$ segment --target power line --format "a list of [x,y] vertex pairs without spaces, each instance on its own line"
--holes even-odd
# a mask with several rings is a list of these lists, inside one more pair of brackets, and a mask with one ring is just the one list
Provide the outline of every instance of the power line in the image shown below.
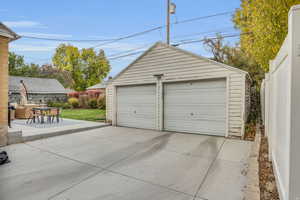
[[73,39],[65,39],[53,38],[39,37],[33,36],[23,35],[19,35],[23,38],[33,39],[42,40],[56,41],[69,42],[99,42],[112,41],[115,39],[95,39],[85,40],[81,39],[77,40]]
[[[125,51],[111,55],[107,57],[110,60],[116,60],[122,58],[131,56],[146,52],[145,51],[145,50],[134,52],[131,51],[136,51],[137,50],[142,49],[149,45],[150,44],[146,44],[146,45],[133,49],[131,49],[127,51]],[[215,40],[213,39],[218,39],[218,37],[209,37],[211,38],[197,39],[188,41],[184,41],[172,44],[172,46],[178,46],[187,44],[196,43],[202,42],[208,39]],[[224,35],[220,37],[222,38],[229,38],[238,37],[242,35],[250,34],[253,32],[248,32],[246,33],[238,34]],[[127,53],[129,54],[123,54],[126,53]],[[131,53],[128,52],[133,52]],[[45,60],[47,59],[42,59]],[[118,56],[119,55],[121,56]]]
[[[174,46],[178,46],[186,44],[196,43],[198,42],[202,42],[208,39],[215,40],[213,39],[217,39],[220,37],[213,37],[211,38],[207,38],[195,40],[185,41],[179,43],[171,44]],[[219,36],[222,38],[227,38],[238,37],[242,35],[250,34],[253,32],[246,32],[248,33],[236,34],[229,35]]]
[[[168,25],[161,25],[163,26],[158,26],[151,29],[146,30],[141,32],[136,33],[121,37],[114,40],[92,46],[92,48],[100,47],[101,46],[112,43],[122,40],[131,38],[146,34],[157,30],[161,30],[161,29],[166,27]],[[181,24],[186,23],[192,22],[194,21],[201,20],[214,17],[227,15],[230,14],[231,14],[235,11],[230,11],[226,12],[218,13],[215,14],[204,16],[187,19],[184,20],[171,23],[173,25]]]
[[[149,45],[151,44],[146,44],[146,45],[136,48],[128,50],[129,51],[125,51],[118,53],[108,56],[108,58],[111,57],[111,58],[115,58],[115,56],[121,55],[122,58],[123,56],[122,54],[127,53],[138,50],[143,49]],[[184,40],[179,41],[172,45],[176,46],[178,43],[178,45],[185,44],[185,43],[197,41],[198,42],[204,41],[206,39],[216,39],[219,37],[213,37],[207,38],[207,35],[206,38],[200,40],[196,39]],[[240,36],[240,35],[244,35],[243,34],[237,33],[233,33],[226,35],[222,36],[222,34],[220,37],[224,38]],[[246,34],[250,34],[248,33],[243,33]],[[128,54],[124,55],[126,56]],[[141,52],[140,50],[139,52]]]
[[188,34],[180,35],[176,35],[172,37],[173,39],[178,38],[183,38],[193,36],[206,34],[211,33],[220,33],[225,31],[226,30],[231,30],[235,28],[233,27],[225,27],[223,28],[212,30],[201,32]]
[[120,56],[109,58],[107,59],[113,60],[125,57],[131,56],[145,52],[146,51],[139,51],[135,52],[132,53],[128,54],[127,54]]
[[125,53],[130,53],[130,52],[146,48],[147,47],[152,44],[154,43],[149,43],[147,44],[146,44],[142,46],[128,50],[114,54],[107,56],[109,57],[113,57],[121,55]]
[[[187,44],[196,43],[202,42],[208,39],[213,39],[211,40],[218,39],[218,37],[209,37],[211,38],[198,39],[193,40],[179,43],[172,44],[172,46],[178,46]],[[127,54],[120,56],[109,58],[107,58],[111,60],[115,60],[117,59],[126,57],[138,54],[145,52],[146,51],[137,51],[139,52],[135,52],[128,54]],[[250,34],[253,32],[246,32],[248,33],[236,34],[228,35],[220,36],[223,38],[229,38],[238,37],[242,35]]]
[[232,14],[235,12],[233,11],[229,11],[227,12],[218,13],[214,14],[205,16],[198,17],[187,19],[181,21],[175,22],[177,23],[171,23],[174,24],[179,24],[191,22],[200,20],[214,17],[227,15]]
[[94,48],[108,44],[116,42],[121,40],[128,39],[134,37],[135,37],[149,33],[157,30],[162,29],[162,26],[160,26],[150,29],[140,32],[136,33],[121,37],[111,41],[95,45],[96,46],[92,46],[92,48]]
[[[221,37],[226,35],[239,34],[241,33],[237,32],[213,32],[210,34],[208,34],[204,37],[213,37],[219,34],[220,36]],[[195,38],[189,38],[187,39],[179,40],[172,43],[176,43],[187,42],[193,40],[195,40]]]
[[[162,31],[161,30],[167,26],[165,25],[162,26],[159,26],[140,32],[117,38],[105,39],[92,39],[88,40],[82,39],[66,39],[56,38],[38,37],[36,36],[20,35],[24,38],[42,40],[54,41],[67,42],[105,42],[91,47],[94,48],[108,44],[113,43],[118,41],[135,37],[149,33],[158,30]],[[215,14],[204,16],[187,19],[181,21],[177,21],[170,24],[174,25],[192,22],[194,21],[201,20],[214,17],[226,15],[231,14],[235,11],[229,11],[227,12],[217,13]]]

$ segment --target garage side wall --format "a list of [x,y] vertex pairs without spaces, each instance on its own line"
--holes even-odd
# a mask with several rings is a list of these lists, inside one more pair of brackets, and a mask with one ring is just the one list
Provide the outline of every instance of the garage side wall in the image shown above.
[[113,92],[114,88],[112,84],[109,84],[106,89],[106,118],[107,122],[108,122],[112,123],[113,115],[112,117],[113,110],[112,112],[113,106]]
[[[228,129],[229,135],[236,136],[242,136],[244,120],[243,118],[245,109],[245,73],[239,70],[224,67],[221,65],[212,61],[206,60],[173,47],[169,47],[165,44],[157,43],[156,45],[140,58],[133,63],[110,83],[107,88],[107,119],[114,121],[114,87],[120,85],[135,85],[149,83],[158,83],[157,78],[152,75],[159,74],[163,74],[161,81],[166,82],[184,81],[193,80],[201,80],[213,78],[226,78],[228,82],[227,86],[228,86],[228,114],[227,112],[228,120]],[[157,119],[161,118],[161,112],[157,111]],[[160,130],[162,127],[158,127]]]

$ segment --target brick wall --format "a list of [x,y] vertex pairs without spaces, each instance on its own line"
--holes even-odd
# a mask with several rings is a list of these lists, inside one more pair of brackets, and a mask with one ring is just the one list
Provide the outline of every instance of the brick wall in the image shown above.
[[7,143],[7,117],[8,113],[7,109],[8,103],[8,41],[9,43],[8,38],[7,38],[0,36],[0,146],[6,145]]

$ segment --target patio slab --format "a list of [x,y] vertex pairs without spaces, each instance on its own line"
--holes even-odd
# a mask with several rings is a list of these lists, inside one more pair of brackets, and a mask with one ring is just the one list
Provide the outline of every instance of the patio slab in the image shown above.
[[27,120],[14,120],[12,123],[12,128],[9,128],[8,132],[9,144],[13,144],[18,143],[30,141],[51,137],[79,132],[109,126],[109,124],[98,122],[94,122],[79,120],[68,119],[64,119],[58,123],[55,122],[50,124],[46,123],[45,124],[31,123],[26,123]]
[[50,196],[70,187],[75,184],[80,182],[91,176],[101,172],[103,170],[98,168],[76,162],[69,159],[65,159],[59,156],[33,148],[25,144],[18,144],[4,148],[9,155],[12,162],[0,167],[0,200],[16,200],[20,199],[29,200],[39,200],[48,199]]

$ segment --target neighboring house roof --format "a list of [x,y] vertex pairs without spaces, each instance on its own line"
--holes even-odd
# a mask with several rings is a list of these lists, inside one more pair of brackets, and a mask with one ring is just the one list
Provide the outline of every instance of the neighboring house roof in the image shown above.
[[58,94],[67,93],[66,89],[63,86],[60,82],[55,79],[41,78],[24,77],[18,76],[10,76],[9,79],[9,91],[12,92],[19,93],[20,87],[20,82],[22,79],[24,83],[28,92],[29,93],[48,94]]
[[15,40],[21,37],[18,35],[10,29],[7,26],[0,22],[0,36],[4,36],[5,37],[10,38],[10,41]]
[[104,82],[95,85],[87,88],[87,90],[92,90],[101,89],[105,89],[107,87],[108,81],[102,81]]
[[66,89],[66,93],[71,93],[76,92],[76,91],[70,88],[66,88],[65,91]]
[[160,42],[157,42],[147,50],[135,60],[124,69],[112,79],[112,81],[119,77],[122,74],[126,71],[138,61],[148,54],[149,52],[159,45],[178,51],[184,54],[192,56],[198,59],[204,60],[215,64],[225,68],[229,70],[235,71],[241,73],[246,74],[249,76],[248,72],[239,69],[222,63],[215,61],[210,59],[193,53],[179,48],[175,47],[171,45],[168,45],[164,43]]

